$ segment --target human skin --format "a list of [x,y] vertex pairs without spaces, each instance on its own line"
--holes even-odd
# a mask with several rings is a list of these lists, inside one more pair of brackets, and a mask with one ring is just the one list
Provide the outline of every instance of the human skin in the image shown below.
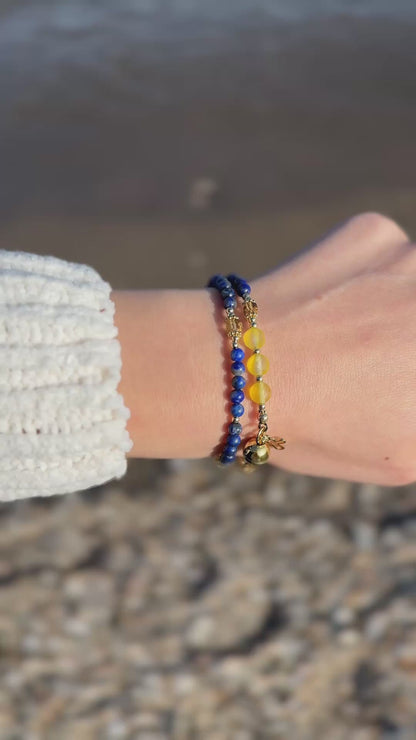
[[[269,434],[286,439],[285,450],[271,450],[270,463],[286,470],[304,474],[391,486],[404,485],[416,481],[416,247],[397,223],[377,213],[365,213],[349,219],[290,260],[251,282],[252,296],[259,304],[258,326],[265,331],[266,341],[263,351],[271,361],[267,380],[273,391],[268,405]],[[119,390],[131,412],[127,427],[134,444],[129,457],[176,458],[201,458],[212,454],[229,426],[229,340],[224,336],[221,300],[214,288],[194,290],[113,291],[122,357],[122,371]],[[244,441],[256,430],[256,406],[246,398],[246,413],[242,418]]]

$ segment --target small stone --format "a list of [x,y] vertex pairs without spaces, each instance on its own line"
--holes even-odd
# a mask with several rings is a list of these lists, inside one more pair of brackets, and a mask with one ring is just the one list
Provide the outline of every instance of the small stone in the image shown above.
[[242,658],[233,656],[226,659],[222,662],[218,668],[219,678],[221,684],[225,685],[235,691],[240,691],[248,687],[252,679],[251,673],[246,661]]
[[403,543],[403,533],[400,527],[396,527],[391,526],[387,527],[380,537],[380,543],[382,547],[389,550],[393,550],[399,546]]
[[356,647],[360,642],[362,638],[361,634],[356,630],[350,629],[346,629],[339,632],[338,637],[338,641],[340,645],[347,648],[352,647]]
[[174,688],[175,694],[180,696],[190,694],[194,691],[197,685],[197,682],[193,674],[189,673],[185,673],[177,672],[174,678]]
[[335,627],[339,628],[343,628],[351,626],[355,620],[355,615],[352,609],[348,607],[344,606],[340,606],[335,609],[332,615],[332,621]]
[[376,612],[367,619],[365,626],[365,636],[372,642],[377,642],[383,639],[389,628],[391,620],[390,615],[386,612]]
[[126,722],[121,719],[117,718],[109,723],[106,729],[106,739],[111,740],[123,740],[128,737],[129,729]]
[[286,500],[287,496],[287,492],[283,485],[282,485],[276,481],[274,481],[268,485],[265,491],[265,500],[271,508],[278,508],[282,507]]
[[82,570],[73,573],[66,577],[63,588],[63,595],[71,614],[75,612],[73,626],[77,621],[85,623],[90,629],[105,625],[111,621],[114,607],[113,592],[114,584],[109,574],[96,570]]
[[402,629],[408,627],[416,626],[416,611],[414,606],[414,602],[410,599],[404,598],[397,599],[391,604],[390,612],[392,624],[399,626]]
[[363,521],[356,521],[353,526],[353,535],[357,550],[360,551],[371,551],[375,548],[377,541],[377,530],[374,524]]
[[189,628],[186,637],[186,643],[188,647],[195,650],[210,651],[227,651],[243,647],[251,640],[255,638],[263,628],[271,613],[272,603],[269,595],[260,578],[246,576],[242,575],[222,582],[211,589],[206,597],[202,599],[199,605],[200,614],[194,619]]
[[396,549],[392,554],[391,559],[392,563],[396,566],[404,566],[409,565],[414,567],[416,564],[416,543],[405,543]]
[[403,670],[409,673],[416,675],[416,645],[405,644],[399,647],[396,651],[396,655],[397,665]]
[[0,737],[6,740],[13,740],[19,736],[16,733],[18,729],[18,722],[17,717],[11,708],[4,707],[0,709]]
[[53,696],[40,706],[38,711],[31,722],[31,730],[35,733],[41,733],[41,736],[44,736],[48,730],[63,714],[68,703],[67,697],[61,696]]
[[378,514],[383,494],[382,489],[379,485],[370,483],[363,483],[358,486],[356,497],[360,515],[368,516],[372,517]]
[[319,508],[321,512],[329,514],[331,513],[347,511],[351,503],[351,495],[352,487],[351,483],[345,480],[333,480],[325,488],[319,500]]
[[254,659],[255,667],[262,672],[275,674],[280,671],[292,672],[297,665],[309,652],[309,645],[304,641],[287,635],[278,639],[269,641],[255,652]]
[[71,705],[71,713],[74,715],[82,715],[88,713],[92,713],[97,707],[114,699],[115,700],[117,696],[117,686],[110,682],[106,683],[101,683],[84,685],[80,691],[76,695]]

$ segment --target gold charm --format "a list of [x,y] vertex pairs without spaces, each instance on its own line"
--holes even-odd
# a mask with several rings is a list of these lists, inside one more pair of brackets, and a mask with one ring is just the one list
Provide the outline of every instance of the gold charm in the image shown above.
[[248,440],[243,450],[243,455],[246,462],[252,465],[261,465],[267,462],[269,457],[269,452],[268,445],[264,443],[259,444],[256,437]]
[[276,449],[283,449],[286,442],[283,438],[272,437],[267,434],[267,430],[268,428],[266,423],[259,423],[259,430],[257,434],[256,440],[258,445],[264,444],[269,445]]
[[286,440],[282,438],[270,437],[266,434],[263,438],[266,444],[271,446],[276,449],[280,450],[285,449]]
[[270,452],[269,447],[282,450],[286,442],[283,438],[271,437],[266,433],[265,425],[261,425],[257,436],[249,439],[246,443],[243,449],[243,458],[241,462],[244,472],[250,472],[255,469],[255,466],[264,464],[268,461]]

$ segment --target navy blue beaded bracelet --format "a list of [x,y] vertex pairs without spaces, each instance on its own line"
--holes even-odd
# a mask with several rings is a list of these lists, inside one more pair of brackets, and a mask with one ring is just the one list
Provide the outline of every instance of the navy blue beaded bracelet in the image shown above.
[[239,420],[244,413],[244,387],[246,383],[244,359],[245,353],[243,349],[238,346],[242,333],[242,324],[235,312],[237,305],[236,293],[230,281],[222,275],[214,275],[209,281],[206,287],[212,287],[218,290],[221,296],[226,314],[225,326],[227,335],[232,339],[232,348],[230,353],[232,378],[232,388],[230,395],[232,420],[229,426],[225,445],[217,458],[221,465],[227,465],[235,461],[241,441],[242,426]]

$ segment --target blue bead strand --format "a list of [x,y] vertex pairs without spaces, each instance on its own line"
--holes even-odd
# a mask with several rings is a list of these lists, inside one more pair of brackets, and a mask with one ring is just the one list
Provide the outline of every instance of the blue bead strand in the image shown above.
[[234,436],[235,435],[240,435],[242,431],[242,428],[241,424],[237,421],[230,423],[229,428],[229,434]]
[[234,361],[241,361],[245,358],[245,353],[243,349],[238,347],[235,347],[231,352],[231,359]]
[[244,391],[236,389],[232,391],[230,395],[230,399],[232,403],[239,403],[243,402],[245,396]]
[[[245,396],[243,389],[246,383],[244,376],[245,370],[244,361],[245,354],[244,350],[237,346],[238,338],[233,339],[233,346],[230,353],[232,378],[232,387],[230,396],[232,420],[228,428],[228,434],[223,448],[221,454],[217,457],[220,463],[226,465],[235,461],[238,449],[241,442],[241,438],[242,426],[238,420],[244,413],[244,408],[243,403]],[[206,287],[213,287],[218,291],[221,297],[227,316],[235,316],[234,312],[237,306],[237,298],[236,291],[230,280],[222,275],[217,274],[211,277]]]
[[237,294],[242,298],[243,298],[249,294],[251,294],[251,287],[248,282],[239,276],[235,274],[228,274],[227,278]]
[[247,281],[235,274],[230,274],[232,275],[227,275],[227,278],[233,287],[235,291],[240,298],[244,298],[251,294],[251,288]]
[[243,376],[239,375],[235,375],[232,381],[232,385],[234,389],[238,389],[240,390],[245,387],[246,383],[246,379]]

